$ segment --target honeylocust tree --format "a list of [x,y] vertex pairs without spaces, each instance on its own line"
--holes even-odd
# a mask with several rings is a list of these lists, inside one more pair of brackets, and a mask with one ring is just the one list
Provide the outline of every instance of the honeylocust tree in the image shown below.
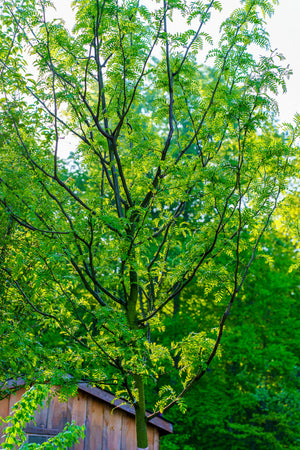
[[[52,384],[74,383],[83,380],[108,388],[132,403],[136,412],[137,447],[147,449],[145,402],[154,409],[152,417],[178,404],[183,408],[182,397],[206,372],[218,350],[226,320],[248,273],[263,234],[292,172],[298,123],[285,134],[276,132],[272,123],[278,109],[272,96],[285,87],[285,79],[289,74],[280,54],[271,51],[264,18],[272,14],[275,1],[246,0],[222,23],[218,44],[214,46],[208,31],[210,23],[222,8],[222,2],[93,0],[73,0],[76,18],[72,31],[67,29],[62,18],[53,19],[51,4],[48,0],[9,0],[1,3],[0,60],[1,91],[0,106],[1,135],[0,140],[1,270],[1,380],[21,376],[29,383],[35,380]],[[163,332],[162,319],[192,282],[214,295],[223,312],[207,330],[197,326],[166,347],[151,338]],[[155,397],[145,399],[145,386],[155,382],[175,360],[181,379],[181,387],[162,386]],[[61,157],[65,141],[71,137],[74,147],[67,161]],[[182,32],[170,26],[181,17],[185,22]],[[256,59],[250,52],[256,45],[264,55]],[[184,297],[183,310],[189,311],[189,299]],[[210,66],[203,66],[206,56]]]

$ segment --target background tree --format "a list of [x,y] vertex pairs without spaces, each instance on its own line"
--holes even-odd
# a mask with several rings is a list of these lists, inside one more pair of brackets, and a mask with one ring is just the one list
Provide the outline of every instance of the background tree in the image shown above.
[[[184,418],[177,409],[170,411],[168,418],[174,421],[175,434],[162,440],[162,448],[191,450],[200,448],[215,449],[274,449],[297,449],[300,435],[299,422],[299,290],[299,272],[293,270],[297,256],[294,244],[284,235],[275,230],[273,222],[272,233],[264,238],[261,252],[253,265],[236,308],[228,320],[222,344],[222,357],[215,361],[206,377],[187,396],[186,401],[188,408]],[[204,329],[204,320],[215,320],[219,307],[211,293],[199,293],[199,288],[191,287],[189,294],[190,301],[201,304],[192,308],[192,313],[187,315],[179,309],[175,317],[171,319],[171,315],[165,319],[166,330],[163,339],[173,340],[172,327],[183,331],[193,326],[190,322],[200,323]],[[176,380],[176,371],[172,371],[172,377]]]
[[[281,65],[282,55],[271,52],[263,17],[272,14],[274,1],[247,0],[222,23],[219,46],[209,52],[215,67],[210,70],[199,64],[196,57],[210,37],[204,30],[212,14],[222,6],[219,1],[201,2],[162,1],[150,8],[137,1],[93,0],[75,0],[76,22],[72,32],[68,32],[61,20],[48,20],[49,1],[16,0],[2,2],[0,45],[1,82],[0,201],[4,226],[1,241],[1,277],[4,282],[1,297],[2,323],[1,378],[22,376],[25,380],[64,384],[68,373],[73,383],[84,380],[106,387],[113,385],[116,393],[128,399],[135,406],[138,448],[147,448],[145,405],[145,386],[151,386],[175,360],[182,384],[176,389],[164,384],[150,402],[155,414],[166,411],[176,404],[182,405],[182,397],[206,372],[217,352],[230,309],[241,289],[262,237],[282,192],[292,176],[298,123],[284,136],[273,130],[272,118],[276,113],[276,104],[271,97],[284,82],[290,71]],[[218,302],[219,317],[208,320],[203,328],[198,324],[168,347],[152,337],[163,333],[163,318],[192,283],[202,292],[211,293]],[[71,133],[77,140],[73,157],[80,169],[80,179],[60,157],[61,138]],[[189,29],[180,33],[170,33],[169,24],[175,12],[185,17]],[[258,45],[270,53],[257,60],[249,52],[250,45]],[[181,310],[189,313],[190,299],[181,297]],[[27,73],[26,59],[33,60],[36,74]]]

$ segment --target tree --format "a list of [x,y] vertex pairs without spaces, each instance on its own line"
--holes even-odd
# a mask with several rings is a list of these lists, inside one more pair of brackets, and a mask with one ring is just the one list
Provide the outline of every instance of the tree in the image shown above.
[[[271,52],[263,16],[272,14],[274,0],[247,0],[223,22],[218,46],[207,54],[215,63],[211,70],[198,63],[197,56],[204,43],[212,40],[205,28],[212,14],[221,9],[219,1],[201,2],[162,1],[151,8],[137,1],[93,0],[73,0],[77,23],[70,33],[60,19],[48,20],[50,2],[46,0],[9,0],[1,5],[1,81],[0,202],[4,225],[1,240],[1,309],[5,320],[0,324],[3,343],[1,380],[21,376],[26,380],[61,384],[85,380],[106,387],[113,386],[117,394],[128,399],[135,406],[138,448],[147,449],[145,387],[156,381],[175,360],[183,384],[176,392],[169,386],[163,385],[152,403],[155,415],[182,404],[182,397],[206,372],[218,350],[225,322],[241,289],[271,216],[293,172],[294,138],[298,132],[298,121],[291,133],[281,134],[272,126],[277,106],[271,95],[283,88],[290,71],[281,65],[282,55]],[[214,295],[223,311],[209,329],[187,330],[187,335],[167,348],[151,338],[163,332],[162,318],[192,282]],[[61,139],[70,133],[77,139],[72,157],[79,168],[80,178],[60,156]],[[169,27],[174,13],[186,17],[188,30],[171,34]],[[257,61],[248,49],[253,43],[270,53]],[[29,73],[25,60],[34,62],[33,74]],[[187,298],[182,308],[188,313],[189,303]]]
[[[169,417],[174,423],[174,435],[163,437],[162,448],[192,450],[200,448],[211,449],[282,449],[286,448],[295,449],[299,446],[300,429],[299,424],[299,307],[299,272],[293,271],[297,254],[291,239],[275,230],[273,221],[271,233],[263,237],[262,250],[252,266],[251,272],[245,283],[237,306],[228,320],[222,344],[222,357],[215,361],[206,377],[187,395],[188,412],[183,418],[178,410],[174,409],[169,413]],[[169,319],[166,328],[174,326],[182,329],[193,326],[185,323],[192,321],[198,322],[211,317],[218,314],[218,306],[213,297],[191,287],[188,294],[193,303],[201,303],[201,308],[193,308],[194,313],[187,316],[179,310],[174,320]],[[161,338],[171,340],[172,336],[165,335]],[[171,376],[176,377],[174,370]]]

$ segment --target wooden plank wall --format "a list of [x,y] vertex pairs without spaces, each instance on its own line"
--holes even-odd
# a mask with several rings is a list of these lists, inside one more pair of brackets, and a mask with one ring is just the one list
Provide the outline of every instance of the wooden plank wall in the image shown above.
[[[0,417],[5,418],[9,413],[9,398],[6,398],[1,401],[0,402]],[[3,432],[4,428],[4,426],[0,426],[0,444],[4,442]]]
[[[22,388],[15,393],[4,399],[0,401],[0,417],[4,418],[11,414],[12,412],[12,408],[16,402],[20,400],[22,396],[25,392],[25,389]],[[0,426],[0,444],[5,441],[4,440],[3,431],[5,427],[6,426]]]
[[[85,393],[86,392],[79,391],[77,396],[69,399],[67,403],[60,403],[56,397],[52,399],[48,407],[45,403],[45,408],[38,411],[35,418],[36,427],[32,421],[27,427],[26,431],[32,433],[43,434],[55,434],[62,431],[66,423],[74,420],[77,425],[85,424],[86,429],[84,442],[81,438],[80,443],[75,446],[73,450],[136,450],[135,421],[133,416]],[[5,417],[11,410],[12,405],[19,400],[24,391],[22,388],[17,394],[0,401],[0,416]],[[157,428],[148,424],[148,430],[149,450],[159,450],[159,432]],[[0,427],[0,436],[2,435],[2,431]]]

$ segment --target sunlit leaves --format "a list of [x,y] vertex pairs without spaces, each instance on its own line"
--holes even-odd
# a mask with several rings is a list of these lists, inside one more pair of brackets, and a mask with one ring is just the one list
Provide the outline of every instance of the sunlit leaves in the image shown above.
[[199,372],[206,369],[206,361],[214,346],[215,341],[204,332],[198,333],[192,333],[187,336],[182,342],[175,346],[175,354],[180,356],[179,362],[178,364],[180,371],[181,376],[183,376],[185,380],[184,383],[185,385]]
[[[172,351],[162,344],[151,340],[151,333],[166,333],[161,321],[172,313],[176,299],[193,281],[201,292],[200,303],[210,297],[220,309],[235,299],[247,274],[260,240],[282,191],[287,188],[294,173],[296,128],[288,127],[283,135],[275,128],[276,102],[271,98],[280,88],[285,89],[285,79],[290,73],[280,54],[272,53],[258,60],[251,54],[251,45],[258,45],[264,52],[270,46],[262,15],[272,13],[272,3],[265,0],[245,1],[222,25],[219,46],[208,54],[216,59],[213,69],[199,64],[197,57],[211,38],[205,27],[212,14],[221,9],[221,2],[184,2],[175,0],[150,6],[133,1],[73,1],[77,21],[69,32],[60,19],[50,19],[48,2],[26,2],[5,3],[1,11],[4,28],[0,33],[1,98],[0,103],[0,157],[1,161],[0,202],[6,230],[10,221],[14,224],[13,232],[1,236],[1,276],[4,280],[1,309],[5,311],[3,365],[2,377],[23,373],[27,377],[47,369],[47,374],[60,377],[68,372],[77,380],[83,378],[109,387],[112,383],[122,393],[126,386],[129,400],[136,391],[135,374],[156,381],[177,358],[183,386],[206,369],[217,336],[205,329],[189,330]],[[167,26],[177,13],[183,16],[190,28],[172,33]],[[65,137],[73,134],[73,151],[67,160],[60,159]],[[163,389],[158,409],[162,410],[176,395]],[[21,352],[11,353],[18,341],[30,356],[24,363]],[[198,302],[193,298],[185,299],[183,308],[190,313]],[[35,71],[25,67],[28,52],[34,61]]]
[[84,438],[84,426],[79,426],[72,422],[72,424],[67,424],[62,432],[41,445],[33,444],[26,444],[27,436],[24,431],[24,427],[35,417],[36,410],[45,408],[46,403],[53,394],[48,385],[36,384],[35,386],[30,388],[25,392],[20,401],[15,404],[12,409],[12,415],[1,421],[8,424],[4,432],[4,441],[0,446],[6,449],[14,449],[18,448],[27,449],[52,449],[53,447],[63,449],[78,442],[80,437]]

